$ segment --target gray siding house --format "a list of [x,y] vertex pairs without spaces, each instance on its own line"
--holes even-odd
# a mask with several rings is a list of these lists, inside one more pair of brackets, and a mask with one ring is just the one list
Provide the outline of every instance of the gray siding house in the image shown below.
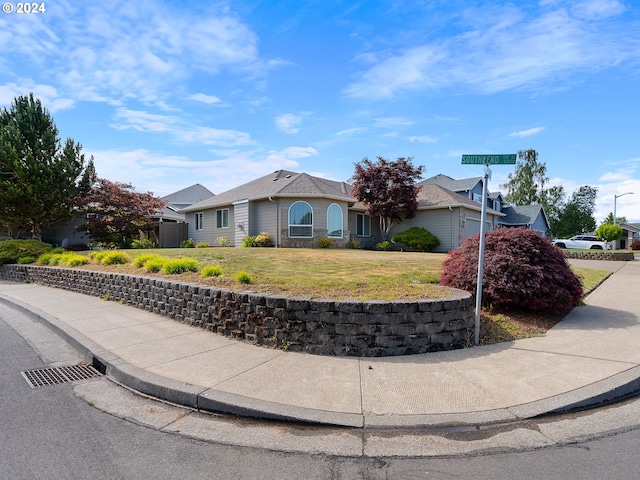
[[[188,226],[188,236],[196,242],[206,242],[213,246],[218,245],[220,238],[226,237],[232,245],[239,246],[245,236],[254,236],[264,232],[269,234],[276,247],[316,247],[319,239],[325,237],[332,238],[336,247],[346,246],[350,240],[356,240],[362,248],[372,248],[382,240],[378,219],[366,215],[366,206],[350,196],[351,188],[349,184],[284,170],[280,170],[180,210],[186,215]],[[415,226],[426,228],[439,238],[441,244],[437,251],[446,252],[459,247],[464,240],[479,233],[482,207],[478,202],[438,185],[424,184],[421,189],[418,198],[418,211],[415,217],[395,224],[390,231],[390,238],[393,234]],[[505,215],[497,210],[487,209],[487,230],[498,229],[499,219]]]
[[269,234],[276,247],[316,247],[320,237],[333,238],[335,246],[347,246],[351,233],[348,222],[350,208],[356,202],[349,194],[351,188],[349,184],[284,170],[279,170],[272,173],[183,209],[189,225],[188,236],[196,242],[206,242],[213,246],[218,244],[220,238],[225,237],[235,246],[241,245],[243,237],[259,235],[264,232]]

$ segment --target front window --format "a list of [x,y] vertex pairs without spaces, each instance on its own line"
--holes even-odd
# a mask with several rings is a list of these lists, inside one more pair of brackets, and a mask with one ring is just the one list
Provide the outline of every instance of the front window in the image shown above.
[[228,228],[229,226],[229,209],[222,209],[216,211],[216,228]]
[[332,204],[328,207],[327,214],[327,236],[341,238],[343,235],[342,229],[343,227],[343,218],[342,209],[336,204]]
[[371,222],[370,224],[371,217],[367,215],[361,214],[357,214],[356,235],[361,236],[367,236],[367,237],[371,235]]
[[311,238],[313,235],[313,213],[312,208],[307,202],[299,201],[290,206],[289,213],[289,237],[304,237]]
[[204,229],[203,221],[204,219],[204,214],[203,212],[199,212],[195,214],[195,230],[199,231]]

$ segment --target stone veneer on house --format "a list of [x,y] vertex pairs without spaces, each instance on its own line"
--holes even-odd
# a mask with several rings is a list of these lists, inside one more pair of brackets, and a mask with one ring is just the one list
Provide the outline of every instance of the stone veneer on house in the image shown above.
[[474,302],[471,294],[458,290],[446,299],[426,299],[415,301],[336,301],[328,299],[295,298],[258,293],[225,290],[203,285],[183,283],[164,279],[78,269],[11,264],[0,266],[0,279],[18,282],[36,283],[77,292],[127,304],[232,338],[270,347],[322,355],[357,356],[368,357],[402,355],[461,348],[471,345],[474,331]]

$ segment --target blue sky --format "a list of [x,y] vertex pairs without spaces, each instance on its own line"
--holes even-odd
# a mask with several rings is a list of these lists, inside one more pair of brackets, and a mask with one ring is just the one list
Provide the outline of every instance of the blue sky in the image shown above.
[[[461,154],[513,153],[533,147],[546,164],[551,183],[564,185],[568,195],[584,183],[598,187],[597,220],[613,210],[614,195],[635,192],[617,200],[617,214],[640,222],[640,137],[638,126],[640,104],[640,8],[637,1],[610,0],[472,1],[441,0],[337,1],[327,0],[241,1],[45,1],[45,13],[0,13],[0,105],[8,106],[15,97],[33,92],[52,113],[62,136],[81,142],[87,155],[93,154],[99,177],[135,184],[136,189],[162,196],[199,182],[216,194],[281,168],[347,181],[363,157],[414,157],[414,164],[426,166],[425,177],[441,173],[457,178],[483,175],[481,166],[461,165]],[[490,190],[498,190],[513,166],[494,166]]]

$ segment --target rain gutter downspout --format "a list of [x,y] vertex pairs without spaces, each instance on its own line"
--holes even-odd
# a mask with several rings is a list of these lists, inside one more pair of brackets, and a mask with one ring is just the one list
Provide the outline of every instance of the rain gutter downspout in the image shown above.
[[275,248],[278,248],[280,242],[279,241],[280,236],[279,217],[279,205],[278,201],[274,200],[273,200],[271,196],[269,196],[268,199],[271,203],[272,202],[276,204],[276,241]]

